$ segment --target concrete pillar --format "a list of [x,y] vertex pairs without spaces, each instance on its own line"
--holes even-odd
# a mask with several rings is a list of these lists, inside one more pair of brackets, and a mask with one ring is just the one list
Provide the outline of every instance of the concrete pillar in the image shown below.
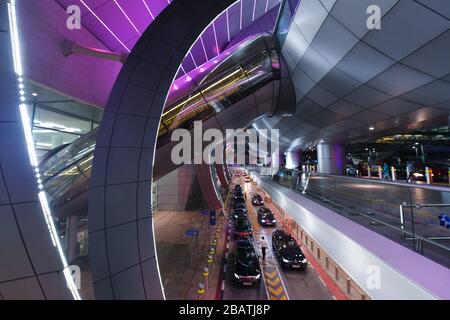
[[286,152],[286,169],[295,169],[299,167],[301,163],[301,158],[302,152],[301,150],[298,150],[294,151],[290,151]]
[[67,228],[67,246],[68,256],[67,254],[68,262],[70,263],[77,258],[78,254],[77,253],[77,244],[78,222],[78,217],[74,215],[73,215],[67,218],[67,220],[68,227]]
[[270,162],[271,167],[275,167],[280,168],[285,166],[285,162],[284,155],[282,152],[274,152],[272,155],[271,153]]
[[345,160],[344,153],[344,146],[340,145],[318,144],[317,147],[318,171],[319,173],[328,174],[333,174],[342,175],[344,172]]

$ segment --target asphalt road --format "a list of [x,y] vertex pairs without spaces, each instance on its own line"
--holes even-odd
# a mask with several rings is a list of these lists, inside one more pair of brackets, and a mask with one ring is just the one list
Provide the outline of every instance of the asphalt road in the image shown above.
[[[256,208],[252,205],[250,200],[254,192],[254,185],[250,183],[244,183],[243,179],[238,178],[239,183],[243,186],[247,196],[247,206],[253,227],[256,247],[261,236],[264,236],[269,246],[265,261],[260,260],[264,273],[260,287],[245,287],[237,286],[232,283],[233,271],[233,261],[235,241],[232,236],[230,237],[229,250],[226,268],[224,299],[247,300],[285,299],[298,300],[330,300],[334,297],[316,271],[315,271],[309,263],[307,270],[303,271],[293,270],[285,270],[280,267],[277,260],[274,255],[271,240],[271,234],[275,228],[273,227],[261,227],[256,224]],[[256,252],[261,253],[258,247]],[[233,222],[231,230],[233,234]]]

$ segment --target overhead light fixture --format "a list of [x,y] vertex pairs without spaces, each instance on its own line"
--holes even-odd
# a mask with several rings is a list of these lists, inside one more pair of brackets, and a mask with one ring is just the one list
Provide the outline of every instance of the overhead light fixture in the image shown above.
[[375,127],[371,126],[369,128],[370,132],[371,131],[375,130]]
[[33,97],[37,97],[39,95],[35,92],[33,92],[32,95]]

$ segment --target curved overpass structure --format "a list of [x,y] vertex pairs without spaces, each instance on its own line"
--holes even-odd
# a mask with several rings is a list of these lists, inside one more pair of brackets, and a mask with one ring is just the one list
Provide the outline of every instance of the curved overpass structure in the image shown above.
[[[287,112],[295,107],[295,93],[292,85],[281,88],[282,73],[288,73],[283,59],[278,53],[272,35],[254,35],[227,50],[214,61],[201,67],[201,73],[197,70],[175,81],[172,85],[159,127],[153,175],[154,182],[178,167],[170,161],[172,147],[177,143],[171,141],[171,133],[178,128],[186,129],[193,133],[193,121],[202,121],[204,128],[215,128],[220,130],[245,128],[258,118]],[[99,127],[73,143],[49,156],[40,164],[44,187],[49,196],[50,204],[56,215],[62,217],[72,215],[86,215],[88,206],[88,194],[96,144]],[[283,107],[279,109],[279,92],[283,93]],[[239,118],[233,117],[237,113],[241,114]]]

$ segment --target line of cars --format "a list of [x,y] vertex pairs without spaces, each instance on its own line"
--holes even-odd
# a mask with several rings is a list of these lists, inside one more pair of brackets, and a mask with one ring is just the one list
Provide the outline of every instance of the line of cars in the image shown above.
[[[275,255],[279,261],[280,265],[284,268],[305,270],[307,266],[307,260],[295,239],[284,229],[275,229],[272,233],[272,245]],[[264,202],[262,198],[259,194],[254,194],[252,197],[252,204],[259,207],[257,214],[259,224],[264,227],[266,226],[275,227],[276,225],[276,218],[269,208],[263,206]]]
[[[236,240],[234,259],[234,264],[233,281],[237,284],[245,286],[258,286],[261,282],[261,273],[262,271],[253,236],[252,226],[249,219],[245,200],[245,196],[240,185],[236,185],[233,197],[233,218],[235,222],[235,231],[234,236]],[[272,233],[272,244],[273,250],[282,268],[305,270],[307,266],[307,261],[300,247],[292,236],[285,229],[275,229]],[[251,201],[255,207],[259,207],[257,211],[257,219],[259,224],[264,227],[275,227],[277,222],[274,215],[269,208],[263,206],[264,202],[260,195],[256,194],[252,196]]]
[[239,184],[235,186],[233,197],[233,210],[232,217],[235,223],[234,234],[236,241],[234,256],[234,264],[233,279],[234,283],[245,286],[258,286],[261,282],[262,270],[260,264],[258,255],[254,245],[252,226],[248,216],[248,211],[246,205],[246,199],[241,186]]

